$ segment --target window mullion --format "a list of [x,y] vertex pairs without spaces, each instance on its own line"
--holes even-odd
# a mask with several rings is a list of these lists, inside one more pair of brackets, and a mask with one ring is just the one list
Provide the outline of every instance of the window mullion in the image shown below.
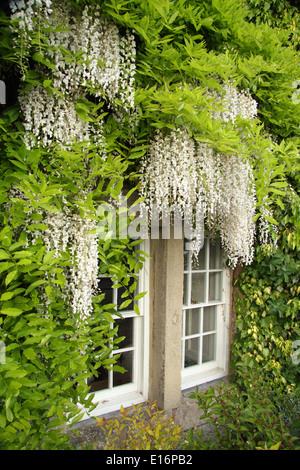
[[204,301],[207,305],[209,298],[209,262],[210,246],[210,242],[208,238],[207,238],[205,246],[205,289],[205,296]]
[[183,316],[182,333],[182,339],[183,337],[182,344],[182,369],[184,369],[185,365],[185,335],[186,329],[185,325],[186,321],[186,312],[184,308],[183,312]]

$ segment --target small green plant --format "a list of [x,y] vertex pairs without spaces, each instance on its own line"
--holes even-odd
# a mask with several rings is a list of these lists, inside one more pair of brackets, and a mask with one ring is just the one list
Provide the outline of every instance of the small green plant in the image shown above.
[[286,449],[290,450],[295,448],[295,437],[291,436],[289,430],[285,425],[273,401],[271,388],[269,384],[260,379],[259,371],[251,371],[247,389],[241,389],[237,385],[223,383],[219,386],[209,388],[207,392],[201,393],[197,390],[190,395],[197,400],[199,408],[204,411],[200,419],[204,419],[214,427],[214,437],[203,440],[203,431],[190,430],[187,434],[183,447],[187,450],[221,449],[226,450],[254,450],[259,447],[271,449],[280,442],[280,449]]
[[266,444],[265,445],[264,447],[258,447],[255,449],[260,450],[279,450],[281,443],[282,442],[279,442],[275,444],[269,448],[268,448]]
[[96,418],[97,422],[97,426],[101,426],[107,433],[105,450],[148,450],[152,449],[161,450],[174,450],[181,440],[181,426],[176,424],[172,416],[168,418],[164,416],[164,411],[158,409],[156,403],[147,402],[147,404],[132,405],[133,413],[130,413],[131,409],[125,409],[121,406],[120,412],[121,414],[120,418],[108,420],[104,418]]

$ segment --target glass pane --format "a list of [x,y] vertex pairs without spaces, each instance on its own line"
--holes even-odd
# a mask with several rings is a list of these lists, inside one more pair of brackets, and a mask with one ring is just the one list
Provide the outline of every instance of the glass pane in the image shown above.
[[210,243],[209,269],[222,269],[222,251],[221,242],[220,238],[215,240],[211,240]]
[[216,311],[217,307],[205,307],[203,310],[203,332],[206,332],[211,331],[216,329]]
[[198,338],[192,338],[194,339],[189,339],[185,341],[185,367],[188,367],[193,366],[198,364],[199,348],[199,343],[200,339]]
[[205,301],[205,274],[203,273],[196,273],[192,274],[192,283],[191,304],[202,303]]
[[205,244],[201,250],[200,250],[198,255],[196,259],[195,256],[192,256],[192,270],[205,270]]
[[189,255],[189,251],[185,250],[184,253],[184,269],[185,271],[188,270],[188,265]]
[[118,331],[118,337],[126,336],[125,337],[125,338],[122,342],[118,343],[118,347],[119,349],[133,346],[133,318],[126,318],[124,319],[120,319],[115,321],[115,325],[113,326],[119,326]]
[[221,273],[210,273],[209,276],[209,301],[217,301],[221,300]]
[[108,388],[109,384],[108,381],[108,377],[109,371],[102,366],[98,369],[99,376],[98,374],[98,377],[94,376],[90,379],[88,381],[88,385],[90,385],[90,392],[94,392]]
[[100,278],[99,284],[100,290],[102,294],[105,294],[105,297],[103,301],[102,302],[103,305],[110,303],[114,303],[113,296],[113,291],[112,287],[113,283],[111,279],[112,278],[105,277],[104,278]]
[[202,363],[204,363],[210,361],[215,360],[216,340],[216,334],[211,334],[213,335],[209,335],[203,336],[202,357]]
[[120,366],[127,370],[124,373],[113,371],[113,384],[114,388],[116,386],[125,384],[130,383],[133,381],[133,351],[130,351],[122,353],[115,365]]
[[189,299],[188,282],[188,276],[186,273],[184,276],[184,289],[183,304],[185,305],[189,305]]
[[189,309],[191,310],[186,310],[185,315],[186,320],[185,323],[185,336],[187,336],[195,334],[200,333],[200,309]]

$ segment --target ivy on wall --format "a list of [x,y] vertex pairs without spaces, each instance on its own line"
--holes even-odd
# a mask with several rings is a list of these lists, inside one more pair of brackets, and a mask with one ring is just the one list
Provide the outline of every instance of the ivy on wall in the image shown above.
[[241,361],[251,368],[259,367],[262,374],[271,379],[277,388],[288,389],[299,382],[299,363],[293,343],[299,339],[299,320],[300,298],[299,278],[300,274],[299,237],[299,197],[291,187],[287,192],[285,208],[277,208],[276,216],[279,221],[277,249],[273,250],[270,244],[263,247],[256,245],[254,261],[251,266],[245,267],[236,282],[240,292],[235,303],[236,313],[236,332],[232,349],[233,371]]

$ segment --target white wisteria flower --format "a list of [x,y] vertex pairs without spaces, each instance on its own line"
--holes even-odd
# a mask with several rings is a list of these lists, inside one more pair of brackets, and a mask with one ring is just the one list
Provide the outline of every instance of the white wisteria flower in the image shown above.
[[54,251],[54,257],[60,256],[60,252],[70,252],[72,267],[66,268],[64,274],[66,281],[62,290],[62,297],[71,308],[73,316],[85,320],[91,313],[93,309],[92,300],[98,289],[98,243],[96,235],[91,234],[88,232],[96,227],[95,221],[83,218],[79,215],[65,212],[48,213],[44,221],[48,228],[40,234],[46,246],[48,251]]
[[69,4],[62,6],[57,3],[52,3],[46,0],[37,1],[29,0],[26,4],[22,2],[11,2],[12,20],[18,20],[17,34],[22,34],[23,51],[31,48],[31,31],[39,27],[37,17],[45,17],[51,26],[46,37],[49,47],[43,53],[43,60],[54,65],[49,72],[39,62],[35,67],[48,77],[48,82],[57,93],[49,92],[41,86],[37,86],[23,92],[19,99],[24,118],[24,126],[26,131],[25,142],[28,148],[38,145],[48,147],[54,142],[66,147],[74,141],[92,140],[103,144],[103,138],[101,134],[101,122],[94,123],[81,119],[76,112],[76,100],[86,98],[87,93],[91,93],[97,98],[106,98],[108,105],[117,115],[125,112],[134,114],[135,76],[135,60],[136,50],[134,37],[128,30],[124,36],[120,35],[117,26],[100,17],[99,8],[86,6],[81,16],[75,13]]
[[251,96],[248,90],[239,91],[236,87],[231,84],[225,84],[222,88],[222,94],[218,93],[215,91],[211,91],[207,94],[213,97],[217,104],[222,102],[223,110],[213,111],[211,116],[215,119],[220,119],[225,122],[230,121],[234,123],[236,120],[237,116],[239,116],[243,119],[253,119],[257,117],[257,103]]
[[[190,218],[195,225],[193,214],[202,213],[209,230],[220,232],[222,243],[226,251],[231,266],[235,266],[239,260],[247,264],[252,262],[255,233],[255,225],[253,221],[256,202],[254,180],[250,164],[239,155],[224,155],[216,152],[205,143],[196,144],[188,133],[177,129],[168,135],[158,132],[150,146],[148,154],[142,164],[141,192],[145,199],[144,205],[149,211],[151,219],[154,209],[161,214],[171,211],[175,207],[180,210],[182,215]],[[203,233],[200,228],[195,234],[194,249],[196,255],[202,244]]]

